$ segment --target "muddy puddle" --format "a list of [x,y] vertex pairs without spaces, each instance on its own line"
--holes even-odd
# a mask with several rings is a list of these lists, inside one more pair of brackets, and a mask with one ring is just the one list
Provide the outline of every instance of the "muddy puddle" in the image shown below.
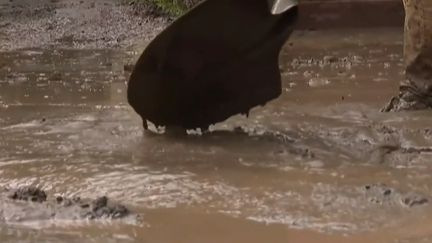
[[[0,53],[0,187],[5,188],[33,185],[40,187],[53,196],[92,198],[106,196],[140,215],[140,220],[80,220],[66,214],[61,218],[53,218],[46,206],[12,201],[0,192],[0,242],[247,242],[401,242],[431,242],[432,190],[432,117],[430,111],[391,113],[379,113],[380,109],[397,91],[399,81],[403,78],[402,47],[402,34],[400,30],[385,29],[335,32],[297,32],[284,49],[281,59],[283,74],[283,95],[266,106],[254,109],[249,118],[238,116],[212,127],[213,132],[200,136],[160,135],[142,132],[140,119],[127,104],[125,98],[127,73],[122,68],[136,53],[114,50],[24,50]],[[29,210],[40,214],[28,214]]]

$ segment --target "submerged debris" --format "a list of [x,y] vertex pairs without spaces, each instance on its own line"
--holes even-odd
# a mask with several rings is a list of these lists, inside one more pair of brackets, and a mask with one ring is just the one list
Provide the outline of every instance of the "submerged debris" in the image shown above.
[[371,184],[365,186],[365,191],[368,198],[370,202],[380,204],[390,204],[398,202],[405,206],[409,207],[422,206],[429,203],[429,199],[422,195],[413,192],[405,193],[400,192],[395,189],[388,186],[384,184]]
[[9,195],[9,198],[15,200],[29,201],[42,203],[46,201],[47,197],[46,193],[41,189],[36,187],[30,186],[26,187],[22,187],[15,190]]
[[[8,191],[12,192],[8,195],[8,199],[12,199],[12,203],[17,200],[21,201],[36,202],[40,203],[40,207],[34,204],[28,205],[36,216],[36,218],[45,219],[62,219],[67,218],[76,220],[77,219],[120,219],[131,215],[129,209],[120,204],[110,202],[107,196],[99,197],[93,200],[89,199],[82,199],[78,197],[67,198],[62,196],[58,196],[52,199],[48,197],[46,192],[37,187],[31,186],[27,186]],[[18,215],[26,212],[27,204],[19,204],[19,208],[25,207],[24,208],[15,212]],[[9,218],[15,218],[13,211],[12,214]]]
[[402,203],[407,206],[410,207],[421,206],[426,204],[430,201],[428,199],[420,195],[414,194],[408,194],[410,195],[405,195],[403,199],[402,197]]
[[89,219],[104,218],[110,218],[115,219],[122,218],[128,215],[129,211],[125,206],[121,205],[109,205],[108,202],[108,198],[105,196],[98,198],[91,203],[91,205],[87,204],[81,204],[81,208],[87,208],[90,210],[83,215],[84,217]]

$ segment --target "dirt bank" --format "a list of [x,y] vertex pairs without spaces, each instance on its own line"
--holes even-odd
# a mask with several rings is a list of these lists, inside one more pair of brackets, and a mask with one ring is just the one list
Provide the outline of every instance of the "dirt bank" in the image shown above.
[[85,49],[126,47],[138,43],[146,42],[151,39],[165,27],[169,19],[162,17],[150,17],[146,9],[140,3],[127,4],[123,1],[109,0],[90,0],[86,1],[72,0],[0,0],[0,51],[6,51],[31,48],[76,48]]
[[[128,47],[137,44],[141,46],[149,41],[171,21],[170,17],[161,15],[161,10],[143,3],[146,1],[106,0],[40,0],[36,1],[30,0],[0,0],[0,51],[7,51],[19,49],[38,48],[68,48],[91,49]],[[300,29],[356,28],[373,27],[403,27],[403,8],[401,2],[397,1],[379,0],[381,1],[333,1],[329,2],[317,1],[305,1],[300,4],[301,12],[298,27]],[[189,5],[193,5],[196,1],[186,1]]]

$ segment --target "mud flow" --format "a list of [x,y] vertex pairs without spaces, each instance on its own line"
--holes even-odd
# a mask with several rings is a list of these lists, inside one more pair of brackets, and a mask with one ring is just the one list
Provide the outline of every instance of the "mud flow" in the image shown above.
[[[417,243],[432,242],[431,217],[432,175],[432,117],[430,111],[387,113],[378,112],[397,90],[403,74],[401,29],[369,30],[355,31],[296,32],[286,45],[281,56],[283,94],[279,99],[253,110],[249,118],[236,116],[211,128],[213,132],[202,135],[161,135],[143,132],[141,120],[127,104],[125,97],[127,73],[123,66],[136,56],[140,51],[36,49],[0,53],[0,188],[0,242],[216,242],[292,242],[319,243],[366,242]],[[118,219],[82,219],[73,212],[56,207],[52,208],[49,203],[57,199],[78,197],[91,200],[104,195],[115,203],[125,205],[131,212],[140,215],[140,220],[129,217]],[[13,200],[7,190],[23,186],[36,186],[44,190],[44,202]]]

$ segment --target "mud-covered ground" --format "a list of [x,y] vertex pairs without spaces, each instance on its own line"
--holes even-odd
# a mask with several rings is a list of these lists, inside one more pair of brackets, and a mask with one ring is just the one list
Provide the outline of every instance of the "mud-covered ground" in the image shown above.
[[[28,1],[35,8],[22,10],[30,16],[12,14],[21,1],[1,1],[0,105],[0,242],[177,242],[281,242],[332,243],[359,242],[420,243],[432,241],[431,219],[432,215],[432,136],[430,111],[384,113],[378,112],[397,90],[399,82],[403,79],[402,34],[401,29],[373,29],[326,31],[297,31],[284,49],[281,58],[283,95],[266,106],[254,109],[249,118],[237,116],[213,127],[210,134],[186,136],[143,133],[140,119],[127,104],[125,96],[128,73],[123,66],[136,58],[146,41],[156,34],[164,24],[151,22],[144,25],[146,17],[133,14],[135,6],[113,5],[113,1],[77,2],[73,5],[53,2],[61,8],[37,14],[44,1]],[[130,212],[126,218],[91,217],[101,212],[110,212],[116,205],[122,205],[120,212]],[[47,198],[39,191],[30,191],[38,197],[23,198],[23,192],[16,189],[34,186],[43,190]],[[51,31],[37,31],[55,19],[60,24]],[[82,9],[91,14],[84,18],[71,13],[71,9]],[[104,12],[118,22],[97,14]],[[126,32],[130,34],[123,39],[118,36]],[[100,211],[101,202],[108,208]],[[99,32],[106,40],[95,36]],[[137,25],[137,19],[144,21]]]

